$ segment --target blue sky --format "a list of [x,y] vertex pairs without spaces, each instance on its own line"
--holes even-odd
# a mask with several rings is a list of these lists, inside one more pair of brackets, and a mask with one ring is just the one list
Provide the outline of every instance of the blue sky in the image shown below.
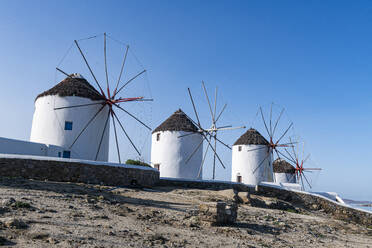
[[[191,88],[200,102],[200,112],[206,122],[208,114],[202,95],[200,81],[204,80],[211,91],[217,86],[224,102],[228,103],[225,120],[235,125],[252,123],[259,105],[266,106],[272,102],[285,107],[288,118],[294,122],[296,133],[302,137],[313,159],[323,170],[316,179],[315,190],[340,192],[344,197],[366,200],[372,200],[370,182],[372,167],[369,155],[372,144],[372,85],[372,37],[370,29],[372,22],[372,3],[368,1],[6,1],[0,1],[0,82],[1,86],[0,97],[1,109],[0,136],[28,140],[31,128],[34,100],[37,94],[53,86],[55,82],[55,68],[73,40],[105,32],[124,42],[129,43],[148,71],[149,80],[154,98],[152,124],[154,128],[180,107],[193,117],[187,94],[187,87]],[[224,137],[231,145],[244,131],[236,131]],[[217,173],[220,179],[228,179],[230,171],[219,169]],[[222,149],[221,155],[228,164],[232,154]],[[210,177],[210,171],[207,167],[205,175]]]

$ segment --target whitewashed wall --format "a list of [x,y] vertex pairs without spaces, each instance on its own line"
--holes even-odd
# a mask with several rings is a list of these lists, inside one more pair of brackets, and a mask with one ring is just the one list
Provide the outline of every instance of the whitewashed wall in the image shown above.
[[[193,179],[197,179],[202,160],[203,150],[203,143],[186,165],[186,161],[190,155],[202,140],[202,136],[200,134],[196,134],[178,138],[180,136],[188,133],[189,132],[177,131],[160,131],[152,134],[151,163],[154,168],[155,163],[160,165],[160,177],[182,178]],[[156,141],[157,133],[160,133],[160,140]],[[202,179],[202,173],[200,175]]]
[[[95,102],[87,98],[71,96],[67,97],[51,96],[45,96],[37,99],[35,103],[35,109],[32,126],[30,141],[39,143],[50,144],[62,147],[66,150],[71,151],[71,158],[90,160],[95,160],[100,140],[108,113],[108,108],[107,106],[101,111],[75,143],[71,149],[69,149],[74,140],[88,122],[100,108],[101,104],[75,108],[64,109],[58,110],[54,110],[54,108],[78,105],[91,103]],[[104,161],[108,161],[109,137],[109,123],[108,123],[97,160]],[[65,126],[65,121],[72,121],[73,125],[72,130],[64,130]]]
[[58,157],[59,153],[62,154],[63,150],[63,148],[56,146],[26,141],[11,139],[0,137],[0,153],[3,154],[15,154],[24,155],[43,156]]
[[[264,145],[236,145],[232,147],[232,172],[231,179],[233,182],[237,182],[237,175],[239,174],[242,178],[242,183],[247,184],[256,185],[263,181],[268,182],[272,182],[273,180],[272,157],[265,145]],[[260,167],[253,174],[253,172],[263,160],[265,160]],[[255,149],[260,148],[263,147],[265,148],[253,151],[247,151]],[[241,151],[237,150],[239,146],[241,146]],[[266,159],[265,158],[268,155]]]
[[296,183],[296,178],[295,174],[285,173],[274,173],[274,178],[276,183]]

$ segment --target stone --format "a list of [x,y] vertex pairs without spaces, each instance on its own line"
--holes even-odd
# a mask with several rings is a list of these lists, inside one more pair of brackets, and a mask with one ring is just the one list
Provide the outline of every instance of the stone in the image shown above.
[[17,201],[13,198],[11,197],[7,199],[3,199],[2,201],[2,205],[5,206],[9,206],[16,202]]
[[8,218],[4,220],[4,223],[3,221],[5,227],[15,229],[26,229],[28,226],[23,220],[14,218]]

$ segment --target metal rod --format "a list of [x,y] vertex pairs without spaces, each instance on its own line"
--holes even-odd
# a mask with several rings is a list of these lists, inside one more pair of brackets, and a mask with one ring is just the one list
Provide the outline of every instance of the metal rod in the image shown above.
[[110,109],[112,119],[113,123],[115,137],[116,145],[118,156],[119,164],[121,164],[121,160],[119,147],[117,133],[115,120],[114,116],[112,112],[112,109]]
[[88,61],[87,60],[78,43],[77,40],[74,40],[75,43],[78,49],[86,64],[88,68],[96,83],[100,90],[102,95],[106,98],[106,97],[103,90],[102,89],[91,68],[89,65]]
[[119,124],[123,131],[126,136],[127,137],[131,144],[139,155],[140,157],[141,155],[141,154],[137,148],[134,144],[125,130],[119,119],[114,111],[111,112],[114,114],[114,115]]
[[114,97],[126,86],[135,79],[139,76],[145,72],[147,71],[145,70],[142,71],[130,79],[120,88],[119,89],[115,94],[113,97]]
[[115,106],[123,111],[136,120],[144,126],[151,131],[152,129],[148,126],[145,124],[140,120],[132,114],[127,111],[118,105],[116,104],[113,105]]
[[95,158],[96,161],[98,157],[98,153],[99,154],[103,139],[107,125],[107,124],[109,120],[110,115],[110,111],[109,110],[106,121],[105,122],[104,128],[102,134],[99,144],[97,152]]
[[88,122],[86,125],[75,139],[71,145],[70,145],[69,149],[71,149],[73,145],[74,145],[77,140],[86,129],[90,124],[102,110],[106,105],[103,105],[96,113]]

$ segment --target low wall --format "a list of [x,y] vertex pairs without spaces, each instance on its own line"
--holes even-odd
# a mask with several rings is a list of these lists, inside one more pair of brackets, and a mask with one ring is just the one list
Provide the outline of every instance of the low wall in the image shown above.
[[261,195],[273,197],[295,204],[301,205],[305,208],[311,210],[322,210],[326,213],[331,215],[335,218],[347,222],[351,222],[361,224],[372,228],[372,213],[365,211],[360,210],[339,204],[324,197],[311,194],[291,191],[281,189],[272,187],[259,185],[257,193]]
[[159,179],[159,173],[157,170],[145,167],[137,166],[113,166],[96,163],[69,161],[58,159],[51,159],[13,158],[0,157],[0,176],[7,177],[20,177],[28,179],[43,180],[66,182],[86,183],[93,184],[101,184],[111,186],[126,186],[135,185],[147,187],[152,187]]
[[158,185],[163,186],[172,186],[176,187],[200,189],[216,190],[233,189],[240,192],[249,192],[252,194],[261,195],[275,198],[289,202],[295,205],[299,205],[304,208],[310,210],[321,210],[337,219],[347,222],[351,222],[364,225],[368,227],[372,227],[372,213],[345,206],[324,197],[304,192],[292,191],[279,188],[262,185],[255,186],[242,184],[238,183],[219,181],[184,180],[180,179],[176,179],[160,178]]

